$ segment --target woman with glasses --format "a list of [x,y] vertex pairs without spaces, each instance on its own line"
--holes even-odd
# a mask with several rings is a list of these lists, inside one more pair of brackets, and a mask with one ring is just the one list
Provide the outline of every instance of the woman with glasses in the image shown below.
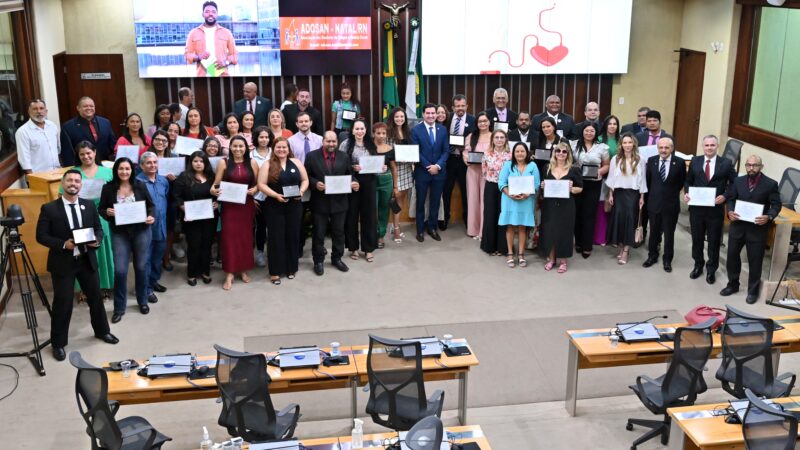
[[466,234],[476,240],[480,240],[483,226],[484,192],[484,183],[481,168],[481,163],[469,163],[469,153],[476,153],[483,154],[490,147],[492,133],[490,129],[491,122],[486,112],[480,112],[476,117],[477,130],[465,137],[465,147],[462,153],[464,162],[467,166],[466,184],[467,202],[467,213]]
[[577,164],[581,169],[584,180],[582,193],[576,199],[575,242],[576,251],[580,252],[584,259],[589,258],[592,252],[597,212],[597,206],[601,195],[602,181],[609,169],[609,153],[607,144],[599,142],[597,125],[591,122],[584,122],[579,130],[580,139],[576,142],[573,156]]
[[[582,192],[583,182],[580,169],[573,165],[572,150],[567,142],[563,141],[555,145],[553,150],[548,168],[541,186],[543,191],[544,199],[542,203],[542,221],[540,227],[541,232],[539,248],[541,253],[547,260],[544,267],[546,271],[552,270],[558,261],[558,273],[563,273],[567,271],[567,259],[573,255],[573,233],[576,214],[575,196]],[[559,180],[569,183],[569,198],[548,197],[547,181]]]

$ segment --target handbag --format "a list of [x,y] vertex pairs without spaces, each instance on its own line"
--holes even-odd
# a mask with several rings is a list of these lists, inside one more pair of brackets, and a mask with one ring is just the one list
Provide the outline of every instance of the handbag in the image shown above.
[[699,305],[688,312],[684,317],[687,322],[691,325],[699,324],[713,317],[717,318],[715,322],[710,329],[715,330],[725,321],[726,310],[721,308],[715,308],[704,305]]
[[393,214],[398,214],[400,213],[402,209],[397,200],[395,196],[392,196],[390,199],[389,206]]
[[640,209],[638,220],[638,224],[635,230],[635,232],[634,241],[636,245],[640,245],[643,243],[644,239],[644,233],[642,223],[642,214]]

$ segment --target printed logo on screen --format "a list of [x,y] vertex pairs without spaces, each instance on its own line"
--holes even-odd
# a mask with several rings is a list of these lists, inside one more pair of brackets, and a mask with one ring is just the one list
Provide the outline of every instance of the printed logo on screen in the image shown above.
[[536,34],[529,34],[524,37],[522,43],[522,59],[520,63],[515,65],[511,61],[511,56],[508,51],[500,49],[493,51],[488,58],[490,63],[494,55],[498,53],[505,54],[507,58],[508,65],[514,68],[518,68],[524,65],[526,60],[526,53],[525,49],[528,38],[532,37],[536,39],[536,45],[529,50],[530,54],[538,63],[547,67],[553,66],[565,59],[569,52],[569,49],[563,45],[563,35],[559,32],[547,29],[542,23],[542,17],[545,12],[549,12],[555,9],[556,5],[555,2],[551,8],[544,9],[539,12],[539,21],[538,19],[539,28],[546,33],[558,35],[560,44],[550,49],[540,45],[539,38]]

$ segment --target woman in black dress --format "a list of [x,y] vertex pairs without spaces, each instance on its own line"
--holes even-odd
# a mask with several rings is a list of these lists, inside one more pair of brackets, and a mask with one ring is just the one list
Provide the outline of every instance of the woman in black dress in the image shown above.
[[358,191],[349,194],[349,205],[345,227],[346,233],[345,238],[347,247],[350,252],[350,259],[359,260],[359,247],[363,253],[364,251],[366,262],[374,262],[374,251],[377,247],[377,174],[361,174],[360,158],[377,155],[376,146],[368,130],[366,122],[362,117],[353,121],[351,136],[341,144],[339,150],[347,153],[350,158],[355,181],[359,183],[360,187]]
[[[187,245],[187,281],[190,286],[196,286],[198,276],[207,284],[211,283],[210,271],[211,261],[211,247],[216,230],[217,214],[215,213],[214,217],[206,219],[190,220],[183,216],[182,229],[186,237]],[[185,202],[212,199],[212,207],[216,212],[217,204],[210,193],[214,180],[214,173],[208,158],[203,151],[194,151],[186,161],[185,171],[176,179],[172,193],[174,203],[181,212],[185,211]]]
[[[544,198],[542,206],[542,213],[540,243],[540,250],[547,261],[544,267],[546,271],[552,270],[558,258],[559,262],[558,273],[564,273],[567,269],[567,259],[573,255],[573,233],[575,217],[575,201],[574,196],[582,191],[583,185],[583,180],[579,169],[573,165],[572,150],[567,142],[560,142],[553,149],[550,162],[544,180],[570,180],[570,198]],[[542,181],[542,191],[546,196],[545,181]]]
[[630,247],[635,244],[635,230],[639,221],[640,208],[644,205],[644,195],[647,191],[645,162],[639,157],[637,140],[632,133],[627,132],[622,135],[620,142],[620,149],[612,161],[608,178],[606,182],[609,189],[608,200],[612,207],[608,229],[608,242],[619,245],[618,264],[623,265],[628,261]]

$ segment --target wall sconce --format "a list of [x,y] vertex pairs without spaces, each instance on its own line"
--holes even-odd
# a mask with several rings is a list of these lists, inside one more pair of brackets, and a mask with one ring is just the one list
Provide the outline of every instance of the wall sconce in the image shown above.
[[720,52],[724,49],[724,45],[723,43],[718,41],[715,41],[710,44],[712,49],[715,54]]

